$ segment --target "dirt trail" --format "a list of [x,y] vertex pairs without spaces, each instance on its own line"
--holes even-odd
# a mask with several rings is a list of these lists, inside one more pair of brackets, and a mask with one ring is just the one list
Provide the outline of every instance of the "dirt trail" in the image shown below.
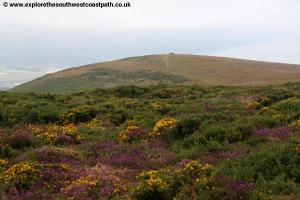
[[168,57],[169,59],[169,54],[167,54],[166,56],[165,54],[164,60],[166,68],[167,69],[169,69],[169,61]]

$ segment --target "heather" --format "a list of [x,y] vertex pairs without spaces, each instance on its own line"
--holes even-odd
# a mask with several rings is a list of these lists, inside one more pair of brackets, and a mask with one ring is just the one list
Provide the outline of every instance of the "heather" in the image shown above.
[[289,199],[300,199],[300,83],[282,85],[251,87],[233,87],[217,86],[213,87],[161,85],[145,87],[127,86],[108,89],[98,89],[66,95],[23,93],[25,94],[0,92],[0,198],[18,200],[28,199],[32,200],[45,199],[73,200],[112,199],[218,199],[223,200]]

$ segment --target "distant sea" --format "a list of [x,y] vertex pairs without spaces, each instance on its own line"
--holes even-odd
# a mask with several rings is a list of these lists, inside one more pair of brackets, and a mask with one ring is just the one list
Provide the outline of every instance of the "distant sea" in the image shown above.
[[4,91],[8,89],[7,87],[1,87],[0,85],[0,91]]
[[12,87],[13,87],[14,84],[11,82],[5,82],[7,81],[4,82],[0,81],[0,91],[3,91],[8,89]]

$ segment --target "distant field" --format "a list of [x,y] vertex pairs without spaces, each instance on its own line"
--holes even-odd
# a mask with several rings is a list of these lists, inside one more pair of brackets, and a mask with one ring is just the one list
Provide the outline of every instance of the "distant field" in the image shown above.
[[203,56],[170,54],[166,55],[155,55],[129,58],[108,62],[93,64],[80,67],[72,68],[48,75],[16,87],[11,91],[18,92],[35,92],[40,93],[44,92],[59,93],[71,93],[87,89],[100,88],[109,88],[121,85],[133,85],[144,86],[153,85],[161,83],[168,84],[184,84],[188,85],[192,84],[205,85],[225,85],[229,86],[236,85],[256,85],[277,84],[300,81],[300,65],[284,64],[236,59],[219,57]]

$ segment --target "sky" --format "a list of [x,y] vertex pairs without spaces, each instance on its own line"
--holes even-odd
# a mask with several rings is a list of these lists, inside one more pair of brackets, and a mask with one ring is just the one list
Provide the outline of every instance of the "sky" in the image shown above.
[[[2,6],[2,0],[0,7],[0,89],[12,87],[46,74],[70,67],[134,56],[174,52],[188,54],[221,56],[259,60],[300,64],[300,0],[294,0],[150,0],[120,0],[111,2],[131,2],[131,8],[11,8]],[[11,0],[8,2],[35,2],[35,0]],[[44,0],[38,2],[64,2],[68,0]],[[99,2],[92,0],[74,0],[70,2]]]

